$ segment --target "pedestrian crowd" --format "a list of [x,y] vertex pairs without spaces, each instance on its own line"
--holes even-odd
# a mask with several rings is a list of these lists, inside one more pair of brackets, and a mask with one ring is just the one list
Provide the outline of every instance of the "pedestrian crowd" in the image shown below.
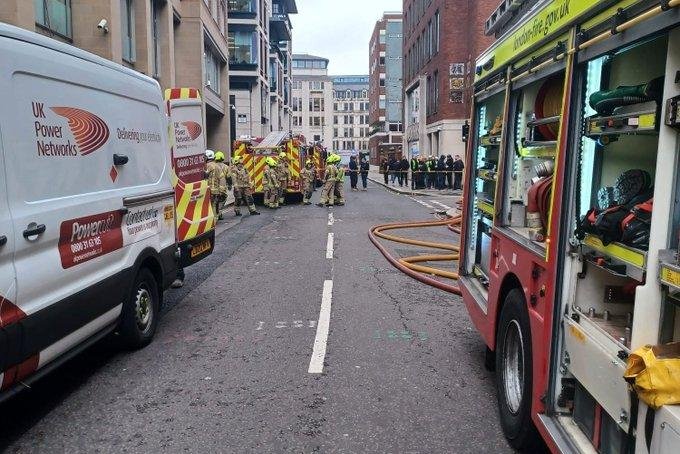
[[437,158],[433,156],[413,156],[409,162],[406,158],[398,159],[394,157],[384,158],[379,166],[386,185],[390,184],[409,187],[409,176],[411,180],[411,189],[462,190],[462,178],[464,167],[464,163],[458,154],[454,157],[441,155]]

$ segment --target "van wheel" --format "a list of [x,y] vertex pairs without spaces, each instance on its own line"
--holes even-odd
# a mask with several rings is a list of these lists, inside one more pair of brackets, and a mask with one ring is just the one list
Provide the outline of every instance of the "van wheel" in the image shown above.
[[530,326],[528,313],[525,306],[523,293],[519,289],[514,289],[507,294],[500,316],[496,346],[496,382],[501,424],[505,436],[514,449],[525,449],[534,446],[538,436],[531,419],[532,389],[532,359]]
[[146,268],[142,268],[138,273],[129,298],[124,304],[121,319],[119,333],[125,346],[132,349],[136,349],[144,347],[150,343],[155,333],[158,321],[159,305],[159,295],[157,283],[152,273]]

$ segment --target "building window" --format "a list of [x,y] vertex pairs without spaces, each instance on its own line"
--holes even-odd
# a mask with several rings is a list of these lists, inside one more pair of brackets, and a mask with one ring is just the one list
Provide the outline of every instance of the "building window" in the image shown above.
[[381,44],[385,44],[386,42],[386,30],[382,29],[379,32],[379,43]]
[[228,0],[228,12],[234,12],[251,13],[255,12],[255,0]]
[[336,138],[338,137],[338,128],[334,128],[333,131],[333,137]]
[[161,67],[160,38],[160,12],[163,5],[159,0],[151,0],[151,22],[152,44],[152,75],[157,78],[160,76]]
[[131,62],[135,62],[135,39],[134,28],[135,24],[134,13],[134,7],[133,0],[121,0],[121,20],[122,52],[122,56],[125,61]]
[[257,36],[255,32],[249,31],[229,31],[228,34],[229,56],[229,62],[233,64],[257,64],[258,60],[257,51]]
[[336,114],[333,118],[333,124],[338,124],[338,117]]
[[67,38],[72,38],[71,0],[34,0],[35,14],[35,20],[37,24]]
[[320,112],[324,111],[324,100],[325,99],[316,97],[314,98],[310,98],[309,101],[309,111],[312,112]]
[[433,104],[432,113],[435,114],[438,112],[439,96],[439,73],[437,69],[435,72],[434,70],[433,81],[434,86],[433,89]]
[[385,56],[380,56],[379,58],[379,62],[380,66],[384,66],[385,64]]
[[379,109],[385,109],[386,107],[386,100],[385,95],[380,95],[379,102]]
[[434,16],[434,27],[433,36],[434,54],[438,54],[440,47],[440,18],[439,11],[436,11],[435,15]]
[[221,61],[219,57],[207,44],[204,49],[204,56],[205,76],[204,85],[216,93],[220,95],[220,79]]

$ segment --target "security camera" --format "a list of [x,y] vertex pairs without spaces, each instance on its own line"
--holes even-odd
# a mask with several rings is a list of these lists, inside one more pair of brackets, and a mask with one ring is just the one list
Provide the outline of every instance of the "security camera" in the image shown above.
[[108,33],[109,29],[108,28],[108,23],[106,19],[101,19],[97,26],[98,29],[102,30],[106,33]]

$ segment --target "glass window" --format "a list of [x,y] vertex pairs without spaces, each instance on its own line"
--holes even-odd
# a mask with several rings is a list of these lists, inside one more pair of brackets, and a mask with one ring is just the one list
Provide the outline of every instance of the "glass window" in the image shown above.
[[255,4],[255,0],[228,0],[228,12],[246,12],[251,13],[255,12],[256,5]]
[[152,43],[152,54],[153,76],[157,78],[160,76],[161,66],[160,37],[160,29],[161,11],[163,4],[158,0],[151,0],[151,21]]
[[385,44],[386,42],[386,32],[383,28],[379,33],[379,43],[381,44]]
[[34,0],[35,14],[35,20],[37,24],[65,37],[72,38],[71,0]]
[[228,33],[229,55],[230,63],[235,64],[258,64],[257,47],[257,34],[253,31],[229,31]]
[[121,10],[121,22],[122,56],[125,61],[131,62],[135,62],[135,33],[134,4],[134,0],[121,0],[120,4]]
[[205,86],[220,95],[220,81],[221,61],[218,55],[207,45],[204,50],[205,82],[204,80]]

